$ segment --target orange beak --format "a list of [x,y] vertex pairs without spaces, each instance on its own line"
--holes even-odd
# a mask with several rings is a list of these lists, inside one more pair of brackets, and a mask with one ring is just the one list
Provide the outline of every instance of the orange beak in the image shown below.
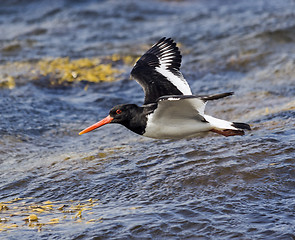
[[112,116],[111,118],[109,114],[107,117],[96,123],[85,129],[78,134],[81,135],[85,133],[89,132],[106,124],[110,123],[113,119]]

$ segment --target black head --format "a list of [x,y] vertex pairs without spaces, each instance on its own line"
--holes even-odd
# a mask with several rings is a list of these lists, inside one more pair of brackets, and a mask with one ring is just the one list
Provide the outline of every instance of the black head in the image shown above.
[[123,125],[124,125],[132,119],[136,115],[140,113],[141,108],[134,104],[124,104],[115,106],[111,109],[108,115],[114,119],[110,122],[113,123],[119,123]]
[[79,133],[80,135],[93,130],[102,126],[109,123],[118,123],[123,125],[134,132],[139,134],[143,134],[145,129],[146,123],[146,116],[144,113],[144,109],[134,104],[124,104],[122,105],[118,105],[114,107],[110,110],[109,115],[105,118],[89,127]]
[[144,113],[144,108],[138,106],[134,104],[124,104],[122,105],[118,105],[114,107],[111,109],[109,115],[114,119],[110,122],[113,123],[117,123],[121,124],[129,129],[134,132],[142,135],[144,132],[146,125],[146,123],[147,119],[145,114]]

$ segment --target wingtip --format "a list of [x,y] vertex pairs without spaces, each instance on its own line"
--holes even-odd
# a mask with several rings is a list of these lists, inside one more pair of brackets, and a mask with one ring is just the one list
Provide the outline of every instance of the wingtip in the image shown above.
[[170,37],[162,37],[155,45],[162,43],[164,43],[175,44],[176,47],[176,43],[177,42],[173,41],[175,40]]
[[235,93],[233,92],[228,92],[224,93],[218,94],[203,96],[201,96],[201,99],[205,101],[214,100],[215,100],[229,96],[233,95]]

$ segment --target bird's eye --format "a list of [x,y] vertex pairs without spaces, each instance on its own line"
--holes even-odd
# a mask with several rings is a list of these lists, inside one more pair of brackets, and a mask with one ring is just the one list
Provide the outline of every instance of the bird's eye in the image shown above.
[[116,114],[121,114],[122,112],[122,110],[118,109],[116,110]]

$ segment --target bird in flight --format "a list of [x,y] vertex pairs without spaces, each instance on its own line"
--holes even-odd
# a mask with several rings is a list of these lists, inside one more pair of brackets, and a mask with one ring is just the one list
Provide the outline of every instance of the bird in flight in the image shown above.
[[79,135],[83,134],[110,123],[119,123],[137,134],[156,139],[179,139],[183,138],[194,137],[203,133],[212,132],[225,136],[244,135],[244,130],[251,130],[250,126],[246,123],[232,122],[216,118],[205,114],[204,110],[207,101],[215,100],[232,95],[232,92],[210,95],[193,95],[187,82],[180,71],[181,62],[182,56],[175,42],[170,38],[164,37],[151,47],[136,63],[131,71],[131,75],[142,87],[145,94],[144,103],[141,107],[135,104],[123,104],[115,106],[110,110],[109,115],[105,118],[80,132]]

